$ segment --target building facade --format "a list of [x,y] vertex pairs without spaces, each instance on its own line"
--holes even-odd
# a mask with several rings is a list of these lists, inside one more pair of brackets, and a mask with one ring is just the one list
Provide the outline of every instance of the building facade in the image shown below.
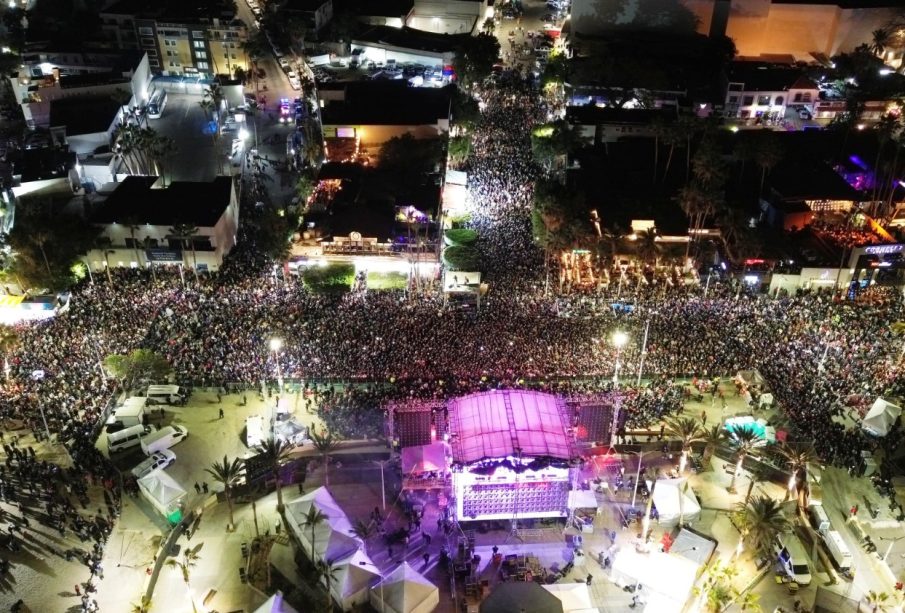
[[752,62],[736,62],[730,72],[724,111],[724,115],[729,118],[782,120],[785,116],[787,107],[803,109],[812,115],[820,93],[817,84],[802,74],[800,70],[783,66],[776,66]]

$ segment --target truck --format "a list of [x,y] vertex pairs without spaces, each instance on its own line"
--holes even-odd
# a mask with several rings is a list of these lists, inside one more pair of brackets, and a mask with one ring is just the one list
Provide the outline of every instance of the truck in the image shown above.
[[107,432],[110,433],[144,423],[145,415],[146,398],[142,397],[130,397],[120,407],[116,408],[111,416],[107,419]]
[[808,515],[811,525],[818,534],[830,556],[840,571],[847,572],[851,569],[852,559],[851,553],[838,531],[834,530],[828,515],[819,501],[812,501],[808,506]]
[[185,397],[179,386],[175,385],[149,385],[146,395],[148,405],[165,404],[171,405],[184,403]]
[[254,448],[258,446],[264,441],[265,437],[264,421],[262,415],[251,415],[246,420],[246,443],[249,448]]

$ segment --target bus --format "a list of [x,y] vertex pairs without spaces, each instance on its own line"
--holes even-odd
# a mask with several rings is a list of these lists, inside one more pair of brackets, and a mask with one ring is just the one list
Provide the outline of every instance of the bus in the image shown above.
[[167,101],[167,92],[162,89],[155,89],[151,96],[147,107],[148,117],[152,119],[157,119],[161,117],[164,111]]

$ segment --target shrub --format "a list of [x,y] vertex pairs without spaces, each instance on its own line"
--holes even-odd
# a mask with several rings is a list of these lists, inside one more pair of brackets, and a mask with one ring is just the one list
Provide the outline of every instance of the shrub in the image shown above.
[[444,240],[447,245],[470,246],[474,244],[479,236],[477,234],[474,230],[466,228],[455,228],[444,231]]
[[473,247],[453,245],[445,248],[442,256],[445,266],[449,269],[455,271],[479,271],[480,259],[479,253]]
[[348,291],[354,282],[355,272],[354,265],[347,263],[332,263],[323,267],[317,266],[305,269],[302,273],[302,279],[307,289],[313,292],[329,292]]

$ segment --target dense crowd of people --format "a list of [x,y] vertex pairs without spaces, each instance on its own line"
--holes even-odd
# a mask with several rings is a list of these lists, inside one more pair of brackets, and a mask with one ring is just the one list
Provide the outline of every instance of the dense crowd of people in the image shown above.
[[[114,469],[94,448],[100,419],[117,387],[101,369],[102,357],[141,346],[157,351],[168,360],[180,385],[261,386],[274,382],[278,368],[286,380],[360,382],[334,393],[326,385],[317,392],[327,425],[344,435],[370,434],[381,427],[382,407],[390,398],[444,398],[491,387],[529,386],[561,393],[583,393],[609,389],[616,364],[625,380],[628,427],[642,427],[682,408],[681,390],[672,383],[677,377],[729,377],[744,369],[759,369],[790,421],[793,438],[813,440],[826,459],[845,466],[857,458],[863,444],[859,430],[845,426],[841,417],[859,412],[879,395],[901,393],[901,340],[894,337],[889,323],[905,318],[900,298],[876,289],[872,299],[854,304],[817,293],[775,297],[740,292],[733,286],[714,282],[705,298],[700,287],[632,288],[632,308],[613,308],[613,296],[594,293],[557,296],[545,291],[541,253],[532,243],[529,216],[533,183],[540,174],[531,157],[530,128],[546,115],[542,102],[518,77],[504,75],[497,84],[478,90],[484,122],[474,135],[474,152],[467,165],[472,216],[491,289],[479,309],[449,308],[439,295],[373,291],[335,296],[310,293],[298,280],[275,275],[249,239],[219,275],[195,279],[165,272],[119,271],[80,286],[73,293],[67,310],[49,321],[19,328],[20,345],[9,353],[10,376],[0,390],[0,417],[7,426],[19,422],[40,439],[47,431],[66,445],[75,465],[66,470],[7,451],[7,469],[0,473],[0,496],[33,507],[41,521],[89,535],[102,547],[103,521],[60,512],[76,509],[87,483],[104,484],[115,496]],[[630,339],[621,349],[611,341],[617,329]],[[630,384],[640,372],[649,383],[638,390]],[[282,349],[272,352],[269,340],[282,338]]]

